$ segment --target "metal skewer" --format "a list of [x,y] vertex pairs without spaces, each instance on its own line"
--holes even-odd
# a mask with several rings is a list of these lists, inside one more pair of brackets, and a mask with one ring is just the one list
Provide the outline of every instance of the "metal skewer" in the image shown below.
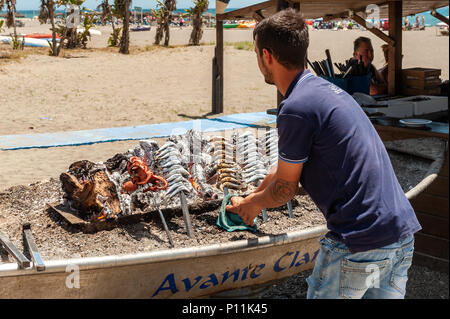
[[335,76],[335,74],[332,61],[331,56],[329,49],[326,49],[325,51],[327,58],[328,65],[330,70],[330,74],[333,79]]
[[350,73],[353,68],[353,64],[352,66],[350,66],[346,72],[344,74],[342,78],[344,78]]
[[158,211],[166,233],[168,237],[168,239],[170,243],[171,247],[174,247],[174,244],[171,236],[166,222],[163,214],[160,208],[158,206]]
[[289,214],[290,219],[291,218],[294,218],[292,205],[292,201],[291,200],[287,202],[287,206]]
[[33,265],[37,271],[44,271],[46,267],[45,266],[43,262],[42,258],[35,243],[34,238],[31,231],[31,227],[30,223],[25,223],[22,225],[25,242],[32,259],[33,263]]
[[179,194],[180,198],[183,215],[183,218],[185,222],[188,236],[191,238],[195,237],[194,236],[191,222],[189,212],[187,203],[186,196],[182,190]]
[[0,231],[0,244],[4,246],[5,248],[18,262],[19,267],[23,269],[26,268],[30,267],[30,260],[21,253],[13,243],[11,243],[6,235]]
[[264,209],[262,211],[262,217],[264,222],[266,222],[268,218],[267,215],[267,211],[268,210]]

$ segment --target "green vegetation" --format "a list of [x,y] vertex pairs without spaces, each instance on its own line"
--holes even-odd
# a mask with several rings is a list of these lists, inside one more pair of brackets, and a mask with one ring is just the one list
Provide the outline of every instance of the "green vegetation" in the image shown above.
[[241,41],[243,42],[238,42],[229,44],[229,43],[225,45],[233,45],[235,49],[242,50],[253,51],[254,49],[254,43],[249,41]]

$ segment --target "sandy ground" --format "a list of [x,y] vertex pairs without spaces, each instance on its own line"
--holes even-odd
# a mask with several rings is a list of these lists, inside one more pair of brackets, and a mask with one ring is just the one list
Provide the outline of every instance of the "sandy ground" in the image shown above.
[[[131,33],[132,54],[123,56],[114,49],[105,49],[111,27],[99,27],[103,34],[92,38],[87,50],[64,51],[60,58],[48,57],[46,49],[28,48],[19,60],[10,58],[11,51],[7,45],[0,44],[0,135],[54,132],[114,127],[187,120],[208,114],[211,109],[211,88],[212,60],[214,52],[215,29],[204,30],[203,45],[198,47],[187,47],[191,28],[171,28],[171,48],[153,47],[154,31]],[[133,141],[70,147],[8,151],[0,151],[0,192],[14,185],[22,185],[57,177],[76,160],[102,161],[137,144]],[[231,45],[225,47],[225,61],[224,104],[225,114],[262,111],[276,106],[276,89],[265,83],[259,71],[254,51],[239,50]],[[449,79],[449,38],[437,36],[434,27],[424,31],[403,32],[403,68],[419,66],[442,69],[441,79]],[[325,58],[325,49],[330,49],[334,62],[343,62],[352,55],[353,40],[359,36],[366,36],[372,39],[375,50],[375,65],[380,68],[384,61],[380,47],[383,42],[367,31],[352,30],[348,31],[310,31],[309,60],[321,60]],[[412,273],[415,280],[408,284],[416,290],[407,293],[414,298],[448,298],[448,274],[437,273],[413,266]],[[305,279],[301,276],[292,279],[284,286],[277,286],[266,297],[284,298],[303,298],[305,294]],[[252,41],[252,30],[228,30],[224,32],[225,42]],[[19,33],[49,32],[48,25],[27,21],[25,27],[18,29]],[[12,31],[7,28],[2,34],[7,35]]]
[[[174,121],[182,121],[206,115],[211,111],[212,61],[214,51],[215,29],[205,29],[202,42],[207,44],[196,47],[186,47],[191,28],[172,28],[170,45],[176,47],[168,48],[151,46],[154,38],[154,28],[149,32],[131,32],[132,55],[117,54],[117,49],[105,49],[110,30],[110,26],[98,27],[102,35],[93,37],[86,50],[66,50],[60,58],[54,58],[47,55],[47,49],[28,48],[21,59],[0,59],[0,81],[1,85],[0,106],[0,135],[54,132],[128,126]],[[0,189],[57,176],[73,161],[82,158],[96,161],[128,148],[129,142],[121,142],[78,147],[65,147],[54,149],[39,149],[0,152]],[[258,68],[254,51],[240,50],[231,45],[225,47],[224,114],[263,111],[276,105],[276,91],[274,87],[266,84]],[[442,79],[448,79],[448,37],[436,36],[436,30],[430,28],[425,31],[404,32],[404,67],[423,66],[442,69]],[[329,48],[334,62],[342,62],[352,54],[352,40],[362,35],[372,38],[375,50],[375,65],[381,67],[383,63],[380,40],[367,31],[352,30],[348,31],[310,31],[309,60],[325,59],[324,49]],[[238,29],[224,31],[225,42],[252,41],[252,30]],[[25,27],[18,28],[18,33],[49,32],[49,25],[40,25],[35,21],[25,21]],[[0,56],[8,56],[10,51],[8,45],[0,44]],[[2,34],[7,34],[12,30],[6,29]]]

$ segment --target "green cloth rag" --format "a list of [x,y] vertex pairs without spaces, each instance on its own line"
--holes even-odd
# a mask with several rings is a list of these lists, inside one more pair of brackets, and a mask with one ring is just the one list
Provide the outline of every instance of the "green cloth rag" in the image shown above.
[[226,205],[231,204],[231,198],[238,195],[234,194],[229,194],[224,196],[218,218],[216,222],[216,225],[228,231],[228,232],[244,230],[249,230],[253,232],[257,232],[257,227],[256,223],[257,217],[254,221],[254,226],[250,226],[244,223],[241,217],[237,214],[227,211],[226,210]]

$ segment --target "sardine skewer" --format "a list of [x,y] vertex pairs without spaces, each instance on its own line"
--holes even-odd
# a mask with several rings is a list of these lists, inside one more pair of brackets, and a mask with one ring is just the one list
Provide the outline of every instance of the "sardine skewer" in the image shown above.
[[294,218],[292,206],[292,202],[290,199],[287,203],[288,213],[289,211],[289,216],[290,218]]
[[163,214],[160,208],[158,206],[158,211],[164,228],[169,240],[171,247],[174,247],[174,244],[169,230]]
[[180,198],[183,215],[183,218],[185,222],[187,231],[187,235],[191,238],[195,237],[194,236],[191,221],[190,217],[187,203],[186,198],[186,196],[182,190],[179,194]]

